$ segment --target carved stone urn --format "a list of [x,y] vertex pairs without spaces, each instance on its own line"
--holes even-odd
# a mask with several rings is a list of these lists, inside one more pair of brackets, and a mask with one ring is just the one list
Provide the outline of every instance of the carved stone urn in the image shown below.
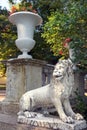
[[32,58],[32,56],[27,53],[30,52],[32,48],[33,48],[35,44],[35,40],[33,40],[33,38],[35,26],[40,25],[42,22],[42,18],[37,14],[31,12],[25,11],[22,11],[14,13],[9,16],[9,21],[18,27],[17,28],[18,39],[15,41],[16,45],[18,48],[22,53],[22,54],[17,57],[20,58]]

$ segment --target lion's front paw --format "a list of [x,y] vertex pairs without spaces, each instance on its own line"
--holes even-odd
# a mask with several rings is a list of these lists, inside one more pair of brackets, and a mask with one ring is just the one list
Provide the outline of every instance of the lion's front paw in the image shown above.
[[25,111],[24,114],[25,117],[29,118],[33,118],[37,117],[37,118],[45,116],[43,114],[34,112]]
[[35,113],[27,111],[25,111],[24,114],[25,117],[29,118],[33,118],[37,115]]
[[74,123],[74,119],[73,121],[72,117],[68,116],[61,118],[63,122],[68,123]]
[[77,120],[83,120],[84,119],[82,115],[78,113],[74,115],[74,119]]

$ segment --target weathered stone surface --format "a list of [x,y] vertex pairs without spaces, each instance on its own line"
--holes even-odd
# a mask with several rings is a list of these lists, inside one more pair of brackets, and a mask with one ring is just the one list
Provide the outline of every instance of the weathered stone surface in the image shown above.
[[6,62],[7,66],[7,77],[6,90],[6,94],[5,99],[1,102],[0,103],[0,112],[3,113],[7,113],[11,114],[19,112],[18,111],[19,106],[18,103],[19,105],[19,100],[20,98],[25,92],[35,88],[43,86],[42,85],[42,70],[43,66],[47,63],[44,61],[33,59],[11,59],[13,60],[9,60]]
[[[6,115],[6,114],[0,114],[0,130],[49,130],[48,128],[36,127],[35,126],[31,126],[31,125],[19,124],[19,123],[17,123],[17,116],[16,115]],[[50,130],[51,130],[51,129]]]
[[7,61],[7,76],[6,91],[6,101],[11,102],[18,102],[20,98],[22,95],[23,94],[27,91],[31,90],[32,89],[36,89],[34,88],[41,87],[42,85],[42,66],[46,64],[46,63],[47,62],[38,60],[32,59],[15,59]]
[[19,110],[19,103],[17,102],[11,102],[1,101],[0,104],[0,113],[4,113],[7,114],[5,113],[10,114],[17,114]]
[[[22,123],[17,123],[17,117],[16,115],[12,115],[0,114],[0,130],[87,130],[87,128],[85,128],[86,123],[85,121],[81,121],[77,122],[73,125],[74,124],[66,124],[62,122],[58,119],[50,118],[41,119],[39,120],[40,119],[36,120],[40,122],[36,123],[34,121],[34,123],[33,125],[33,121],[31,121],[32,123],[31,125],[23,124],[24,123],[20,124]],[[48,126],[47,122],[51,123],[50,126],[50,128],[48,128],[49,124]],[[56,120],[58,122],[59,120],[59,124],[56,124]],[[36,127],[36,124],[39,124],[39,126],[37,125]],[[55,127],[53,128],[52,126],[54,125]],[[58,125],[59,127],[59,128],[57,127]],[[30,119],[32,120],[34,119]],[[53,122],[55,123],[52,123]]]
[[47,117],[33,118],[27,118],[23,116],[21,116],[18,118],[18,122],[25,124],[34,125],[32,126],[47,128],[54,129],[59,130],[57,129],[62,130],[82,130],[87,127],[86,122],[85,120],[78,120],[80,121],[75,120],[75,123],[71,124],[67,123],[65,123],[62,121],[57,117],[58,118],[52,117]]

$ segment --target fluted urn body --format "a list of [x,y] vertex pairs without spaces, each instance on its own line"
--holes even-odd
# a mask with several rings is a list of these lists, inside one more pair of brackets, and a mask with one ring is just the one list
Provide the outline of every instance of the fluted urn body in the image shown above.
[[35,44],[35,40],[33,40],[34,33],[35,27],[36,26],[41,24],[42,22],[42,18],[37,14],[31,12],[25,11],[22,11],[14,13],[9,16],[9,21],[15,25],[17,26],[17,31],[18,39],[15,41],[16,45],[22,53],[22,55],[19,55],[18,58],[32,58],[32,56],[27,53],[30,52],[32,48],[33,48]]

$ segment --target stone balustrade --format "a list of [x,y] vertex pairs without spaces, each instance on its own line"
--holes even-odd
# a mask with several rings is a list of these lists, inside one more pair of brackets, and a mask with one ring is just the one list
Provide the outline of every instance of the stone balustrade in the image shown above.
[[47,65],[43,66],[42,71],[42,86],[46,85],[50,83],[50,81],[54,67],[54,65],[49,64],[45,64]]

